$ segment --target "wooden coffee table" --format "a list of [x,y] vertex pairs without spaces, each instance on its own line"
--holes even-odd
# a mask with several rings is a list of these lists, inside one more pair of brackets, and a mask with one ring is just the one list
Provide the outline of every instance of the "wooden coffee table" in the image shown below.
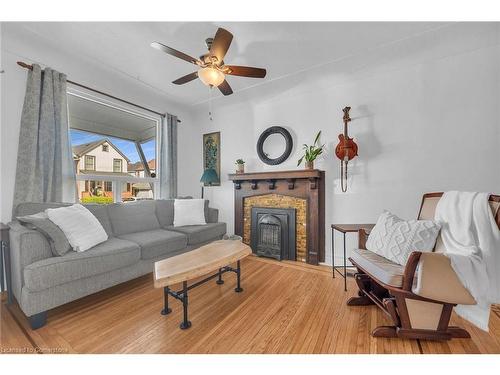
[[[249,246],[237,240],[219,240],[203,246],[195,250],[156,262],[154,266],[154,287],[164,289],[164,308],[161,312],[162,315],[168,315],[171,311],[168,304],[168,297],[169,295],[183,303],[183,321],[180,325],[180,329],[186,329],[190,327],[191,323],[188,319],[188,291],[218,276],[217,284],[223,284],[222,274],[226,272],[234,272],[237,276],[237,286],[234,292],[240,292],[244,290],[241,287],[241,273],[240,260],[251,254],[252,250]],[[188,281],[216,271],[216,273],[192,284],[188,286]],[[182,282],[183,286],[182,290],[174,291],[170,289],[170,286]],[[228,266],[235,261],[237,265],[236,269]]]

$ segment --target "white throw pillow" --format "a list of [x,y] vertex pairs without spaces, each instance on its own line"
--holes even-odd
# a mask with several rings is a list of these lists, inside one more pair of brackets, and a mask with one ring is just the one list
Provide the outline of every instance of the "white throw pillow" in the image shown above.
[[86,208],[78,203],[71,206],[45,210],[49,219],[60,228],[67,237],[68,241],[75,251],[82,252],[87,250],[107,240],[108,236],[101,224],[93,214]]
[[431,252],[435,245],[437,237],[441,228],[440,223],[430,220],[415,220],[405,221],[385,210],[379,217],[375,226],[370,233],[366,245],[367,249],[392,261],[401,265],[405,265],[411,252],[416,251]]
[[205,203],[204,199],[175,199],[174,206],[174,227],[190,225],[202,225],[206,224],[204,208]]

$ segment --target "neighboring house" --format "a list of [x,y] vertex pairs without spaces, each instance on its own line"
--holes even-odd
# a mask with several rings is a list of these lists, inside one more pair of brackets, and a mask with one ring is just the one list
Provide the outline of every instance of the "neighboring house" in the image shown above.
[[[137,196],[139,198],[153,198],[153,192],[149,183],[135,183],[131,185],[131,191],[133,196]],[[135,177],[148,177],[145,170],[144,166],[142,162],[137,162],[128,165],[128,170],[129,174]],[[156,159],[152,159],[148,162],[148,166],[151,174],[156,173]]]
[[[94,196],[103,196],[112,197],[112,186],[111,181],[107,180],[106,177],[119,175],[128,176],[127,170],[130,160],[111,142],[107,138],[92,142],[72,147],[76,173],[80,175],[85,174],[102,176],[102,179],[94,180],[77,181],[78,191],[78,196],[82,198]],[[131,195],[131,188],[130,184],[126,184],[122,196],[126,197]]]

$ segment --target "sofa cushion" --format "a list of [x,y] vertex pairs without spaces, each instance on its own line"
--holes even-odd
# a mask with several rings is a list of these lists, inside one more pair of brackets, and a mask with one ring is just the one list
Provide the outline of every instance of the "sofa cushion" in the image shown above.
[[30,215],[17,217],[17,220],[28,228],[37,230],[46,237],[50,244],[52,253],[55,256],[61,256],[72,250],[72,247],[63,231],[49,219],[46,212],[43,211],[38,213]]
[[[16,206],[15,216],[23,216],[35,214],[42,212],[50,208],[55,208],[71,206],[71,203],[59,203],[51,202],[45,203],[29,202],[21,203]],[[105,230],[109,237],[113,235],[111,223],[108,214],[107,209],[107,205],[91,204],[84,204],[85,207],[94,214]]]
[[109,237],[113,236],[111,221],[108,214],[107,205],[105,204],[85,204],[84,206],[94,215],[101,224]]
[[135,202],[117,203],[108,205],[108,211],[112,226],[114,235],[118,236],[126,234],[155,230],[160,228],[160,225],[156,216],[156,205],[155,201],[144,200]]
[[156,200],[156,213],[160,226],[163,227],[173,225],[174,215],[174,199],[168,199],[166,200]]
[[185,234],[188,239],[188,245],[194,245],[216,239],[220,239],[226,232],[226,223],[210,223],[203,225],[195,225],[175,227],[173,226],[167,227],[167,229]]
[[53,222],[63,231],[72,247],[76,252],[83,252],[88,250],[107,240],[108,236],[103,227],[94,215],[86,208],[80,204],[75,204],[68,207],[63,207],[52,209],[47,209],[46,212],[50,220]]
[[25,286],[32,291],[39,291],[72,281],[108,272],[117,269],[135,264],[140,260],[140,249],[138,245],[132,242],[116,238],[112,238],[82,253],[77,253],[72,251],[60,257],[53,257],[41,260],[31,264],[25,267],[24,272]]
[[[165,228],[165,227],[173,225],[174,219],[174,199],[168,199],[166,200],[156,200],[156,214],[161,227]],[[204,205],[204,210],[205,218],[206,222],[217,222],[218,216],[218,210],[209,207],[209,200],[205,200]],[[192,197],[180,197],[177,199],[192,199]]]
[[21,203],[16,206],[15,210],[14,217],[21,216],[25,216],[39,213],[44,211],[49,208],[55,208],[71,206],[73,203],[66,203],[46,202],[42,203],[36,202],[24,202],[26,203]]
[[351,254],[351,259],[365,271],[376,279],[385,284],[396,287],[401,287],[403,282],[404,266],[400,265],[389,260],[368,250],[358,249],[354,249]]
[[206,225],[205,210],[205,200],[201,199],[176,199],[174,205],[174,222],[173,224],[175,227],[191,225]]
[[155,230],[133,233],[120,236],[120,238],[133,242],[139,245],[141,249],[141,259],[150,259],[183,249],[187,246],[187,238],[184,234],[172,231],[160,229]]

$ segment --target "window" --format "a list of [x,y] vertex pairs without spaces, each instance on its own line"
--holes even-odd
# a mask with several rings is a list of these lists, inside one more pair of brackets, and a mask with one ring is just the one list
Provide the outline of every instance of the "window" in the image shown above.
[[142,153],[151,171],[157,173],[162,167],[157,164],[158,140],[157,134],[159,130],[160,118],[120,103],[111,102],[108,98],[96,97],[69,86],[68,91],[68,112],[72,149],[75,160],[78,197],[81,202],[108,203],[115,201],[133,201],[139,199],[143,196],[154,198],[156,192],[154,188],[159,181],[155,178],[148,177],[145,170]]
[[112,182],[110,181],[105,181],[104,184],[104,191],[107,192],[112,192]]
[[95,171],[95,156],[87,155],[85,155],[85,164],[84,169],[90,171]]
[[113,172],[122,172],[122,160],[120,159],[113,159]]

